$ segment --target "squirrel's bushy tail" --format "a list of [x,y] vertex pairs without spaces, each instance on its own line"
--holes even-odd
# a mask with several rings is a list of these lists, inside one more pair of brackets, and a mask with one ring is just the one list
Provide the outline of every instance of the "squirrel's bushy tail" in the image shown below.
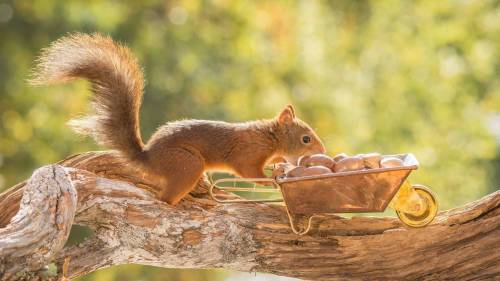
[[135,58],[127,48],[114,42],[111,38],[97,34],[88,35],[79,33],[64,37],[56,41],[42,52],[34,71],[33,78],[29,81],[35,85],[50,84],[69,81],[75,78],[85,78],[91,82],[93,94],[92,105],[95,111],[94,115],[72,120],[68,123],[79,133],[90,135],[100,144],[119,151],[132,161],[141,157],[144,145],[141,139],[139,125],[139,110],[141,103],[143,91],[143,73]]

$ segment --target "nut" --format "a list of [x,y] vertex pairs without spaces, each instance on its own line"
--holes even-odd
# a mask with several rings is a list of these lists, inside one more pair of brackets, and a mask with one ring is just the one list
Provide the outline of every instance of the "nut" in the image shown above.
[[335,172],[342,172],[358,170],[364,169],[364,162],[363,158],[359,157],[349,157],[343,159],[336,163],[335,168]]
[[403,166],[404,165],[403,161],[399,158],[395,157],[384,157],[380,162],[380,166],[384,168],[399,167]]
[[315,155],[301,157],[299,160],[298,164],[301,166],[309,167],[314,166],[323,166],[332,169],[335,164],[335,162],[332,158],[327,155],[323,154],[313,154]]

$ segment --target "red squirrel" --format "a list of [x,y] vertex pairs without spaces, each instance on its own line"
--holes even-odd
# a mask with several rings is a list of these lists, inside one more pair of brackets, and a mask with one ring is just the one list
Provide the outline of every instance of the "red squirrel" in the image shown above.
[[100,144],[119,151],[131,163],[138,166],[141,170],[157,179],[160,189],[159,198],[170,204],[176,204],[195,187],[197,182],[206,170],[220,170],[229,171],[242,177],[257,178],[266,177],[263,171],[264,166],[277,158],[284,158],[294,162],[299,156],[320,153],[325,153],[325,147],[313,129],[295,116],[294,108],[290,105],[286,106],[275,118],[241,123],[201,120],[185,120],[169,122],[158,128],[148,142],[144,144],[140,135],[139,120],[139,113],[143,92],[144,83],[142,70],[136,59],[127,47],[116,43],[109,37],[98,34],[74,34],[59,39],[43,50],[33,73],[32,85],[52,84],[78,78],[90,80],[93,93],[92,105],[95,111],[93,115],[70,121],[70,125],[79,133],[90,135]]

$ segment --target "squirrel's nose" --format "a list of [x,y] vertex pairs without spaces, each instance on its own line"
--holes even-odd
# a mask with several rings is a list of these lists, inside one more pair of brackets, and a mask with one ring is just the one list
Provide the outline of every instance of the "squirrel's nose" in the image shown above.
[[320,153],[325,154],[326,153],[326,149],[324,145],[322,145],[324,144],[320,142],[319,144],[320,148]]

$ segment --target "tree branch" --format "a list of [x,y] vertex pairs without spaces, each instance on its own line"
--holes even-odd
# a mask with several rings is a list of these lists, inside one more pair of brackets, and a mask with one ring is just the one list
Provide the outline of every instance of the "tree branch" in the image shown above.
[[[3,280],[16,279],[12,272],[21,272],[11,264],[25,265],[20,258],[34,255],[34,249],[49,240],[66,241],[67,231],[72,222],[72,214],[76,213],[73,223],[90,227],[94,232],[94,236],[81,244],[61,249],[55,242],[43,260],[26,270],[33,273],[54,258],[59,270],[67,258],[71,258],[67,274],[71,278],[83,275],[96,269],[119,264],[134,263],[177,268],[224,268],[243,271],[257,271],[308,279],[324,280],[395,279],[487,279],[500,274],[500,253],[497,248],[500,243],[500,191],[462,207],[440,213],[432,224],[422,229],[405,228],[396,218],[377,218],[355,217],[351,219],[334,216],[316,220],[310,235],[298,236],[291,233],[283,206],[276,205],[254,204],[240,204],[220,205],[207,198],[205,181],[201,180],[198,189],[175,207],[156,200],[154,185],[142,174],[127,166],[111,152],[79,154],[61,162],[66,167],[50,166],[37,170],[29,182],[19,184],[0,195],[0,226],[7,226],[0,230],[0,275]],[[30,222],[16,228],[20,234],[17,244],[12,244],[5,233],[13,233],[16,223],[12,216],[21,217],[27,205],[33,210],[46,208],[24,198],[30,193],[48,194],[45,189],[68,190],[65,194],[71,194],[72,186],[78,192],[76,210],[68,206],[63,220],[48,214],[49,227]],[[46,229],[56,239],[45,236],[35,239],[33,229]],[[16,246],[18,260],[12,261],[4,248],[12,249]],[[62,221],[64,231],[50,226]],[[37,178],[46,178],[47,184],[35,184]],[[62,194],[54,202],[69,201]],[[50,171],[56,171],[57,176],[51,176]],[[61,208],[56,208],[51,214],[59,212]],[[17,207],[22,198],[19,213]]]
[[15,278],[32,273],[52,261],[57,253],[62,249],[68,237],[75,214],[77,193],[65,170],[59,166],[47,166],[36,171],[26,185],[19,210],[6,227],[0,230],[0,257],[3,261],[1,271],[6,279]]

